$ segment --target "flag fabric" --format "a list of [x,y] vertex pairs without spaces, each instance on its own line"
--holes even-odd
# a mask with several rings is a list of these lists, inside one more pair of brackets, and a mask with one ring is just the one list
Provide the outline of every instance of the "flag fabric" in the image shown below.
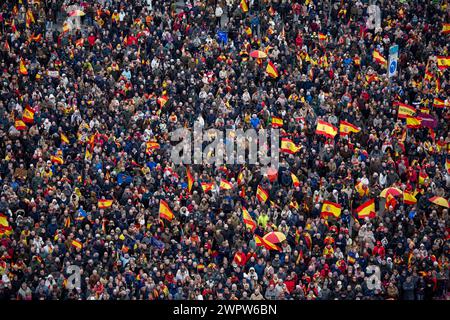
[[219,187],[220,187],[220,190],[231,190],[233,186],[232,185],[230,182],[224,179],[221,179]]
[[398,202],[397,201],[394,196],[391,192],[388,192],[386,195],[385,205],[385,209],[389,209],[389,207],[391,207],[395,208]]
[[98,208],[101,209],[108,208],[112,206],[113,200],[112,200],[100,199],[102,200],[98,200]]
[[445,106],[445,101],[439,98],[434,98],[433,103],[433,107],[440,108],[444,108]]
[[15,120],[15,126],[16,130],[21,131],[26,130],[27,128],[26,124],[21,120]]
[[274,128],[278,128],[283,126],[283,119],[278,117],[272,117],[272,127]]
[[158,142],[154,141],[149,141],[147,142],[146,143],[146,154],[151,155],[153,152],[153,150],[156,150],[160,148],[160,144]]
[[291,177],[293,184],[294,187],[299,187],[300,185],[299,179],[298,179],[296,175],[291,172]]
[[245,207],[243,207],[242,210],[243,220],[246,227],[247,228],[251,230],[253,233],[256,228],[256,223],[252,218]]
[[255,243],[257,247],[262,246],[268,250],[274,250],[281,251],[281,249],[276,245],[260,236],[255,234]]
[[248,10],[248,5],[246,0],[241,0],[240,2],[240,6],[241,10],[245,13],[248,12],[249,8]]
[[267,191],[263,189],[259,184],[258,186],[256,195],[257,197],[260,202],[265,203],[269,197],[269,195]]
[[241,185],[244,179],[243,170],[241,170],[238,175],[237,180],[237,184],[240,185]]
[[194,181],[194,179],[192,175],[188,166],[186,168],[186,172],[188,187],[188,192],[191,193]]
[[328,217],[333,216],[331,217],[339,218],[341,214],[341,206],[340,204],[325,200],[323,203],[321,213],[321,217]]
[[353,132],[353,133],[357,133],[361,131],[361,128],[358,127],[346,121],[341,121],[340,124],[339,130],[340,136],[346,136]]
[[372,56],[375,61],[381,65],[385,67],[387,67],[387,61],[381,54],[378,50],[374,50]]
[[437,65],[440,70],[444,70],[450,67],[450,56],[437,56]]
[[443,23],[443,24],[442,28],[441,33],[446,34],[450,34],[450,23]]
[[334,138],[336,135],[338,131],[338,130],[336,127],[329,123],[322,120],[318,120],[317,126],[316,129],[316,134],[324,135],[325,136],[329,138]]
[[407,117],[406,120],[407,128],[413,129],[417,129],[421,127],[421,119],[420,119],[416,117]]
[[70,228],[71,222],[70,216],[69,218],[68,216],[65,220],[64,225],[65,228]]
[[428,174],[426,172],[422,171],[419,174],[419,184],[421,184],[421,185],[426,183],[426,181],[428,178]]
[[174,215],[169,206],[167,202],[161,199],[160,202],[159,212],[160,218],[165,219],[169,221],[172,221],[174,217]]
[[446,160],[445,167],[447,171],[448,174],[450,174],[450,158],[447,158]]
[[286,153],[290,154],[294,154],[300,150],[302,148],[297,147],[293,141],[287,138],[282,138],[281,141],[281,146],[280,151]]
[[411,193],[405,191],[404,193],[403,191],[403,202],[408,205],[413,205],[418,202],[417,201],[416,197]]
[[162,108],[167,102],[169,100],[167,96],[165,95],[163,95],[157,99],[157,101],[158,105]]
[[64,163],[64,159],[63,161],[62,157],[57,156],[53,156],[53,154],[50,158],[51,162],[54,163],[61,165]]
[[64,22],[62,29],[63,33],[63,34],[69,32],[70,30],[70,26],[68,22]]
[[29,106],[26,106],[25,110],[23,111],[22,118],[23,122],[30,124],[33,124],[34,122],[34,120],[35,110]]
[[212,190],[212,189],[214,185],[214,183],[212,182],[210,183],[202,182],[201,185],[202,188],[205,193]]
[[69,140],[68,138],[64,133],[60,133],[60,135],[61,141],[67,144],[69,144]]
[[355,185],[355,188],[360,196],[360,197],[367,196],[369,193],[369,188],[360,181],[360,182]]
[[324,41],[327,40],[327,35],[323,34],[324,33],[320,33],[318,34],[318,38],[320,41]]
[[269,60],[266,68],[266,72],[269,76],[273,78],[277,78],[279,75],[278,71],[274,64],[270,61]]
[[81,249],[82,249],[83,246],[81,242],[76,240],[72,240],[71,245],[76,248]]
[[249,38],[250,37],[252,36],[252,31],[251,26],[250,28],[249,26],[245,28],[245,32]]
[[23,75],[27,75],[28,73],[28,71],[25,65],[25,63],[23,59],[21,57],[19,64],[19,73]]
[[370,199],[361,205],[355,210],[359,219],[361,219],[367,217],[372,218],[376,217],[375,206],[375,204],[374,199]]
[[416,109],[413,107],[409,105],[399,102],[394,102],[394,106],[398,106],[399,107],[398,112],[398,118],[401,118],[406,119],[406,118],[415,116],[416,112]]
[[87,219],[87,215],[86,211],[81,208],[79,208],[78,212],[78,216],[74,219],[78,221],[83,221],[86,217]]

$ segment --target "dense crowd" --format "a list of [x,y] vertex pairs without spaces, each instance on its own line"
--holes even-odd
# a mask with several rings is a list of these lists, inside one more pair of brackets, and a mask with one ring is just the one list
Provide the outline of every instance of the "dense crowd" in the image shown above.
[[[450,236],[448,208],[428,200],[436,196],[449,200],[450,175],[447,160],[449,149],[449,68],[438,67],[436,56],[449,56],[449,34],[441,30],[450,20],[449,1],[380,1],[381,28],[367,27],[369,1],[280,0],[244,2],[238,0],[164,1],[136,0],[62,1],[4,0],[0,6],[0,299],[45,299],[130,300],[138,299],[317,300],[391,299],[408,300],[448,299]],[[300,148],[293,154],[280,152],[280,166],[275,180],[262,173],[260,165],[190,165],[194,185],[189,189],[186,166],[172,163],[170,133],[179,128],[192,128],[199,118],[206,128],[271,128],[274,117],[283,119],[282,134]],[[331,138],[315,133],[319,118],[337,127],[344,120],[362,129],[358,132]],[[398,75],[388,78],[386,66],[374,60],[374,49],[387,59],[391,45],[399,45]],[[412,129],[398,114],[398,102],[412,106],[429,120]],[[258,244],[255,239],[276,230],[286,237],[274,251]],[[414,195],[418,202],[407,205],[401,195],[387,200],[379,194],[389,186]],[[376,217],[359,219],[354,210],[370,199],[375,199]],[[341,205],[341,217],[323,217],[323,200]],[[160,219],[160,199],[165,200],[176,217],[172,220]],[[75,289],[69,286],[71,265],[81,269],[81,281]],[[243,206],[258,225],[252,233],[243,222]],[[269,198],[265,203],[256,197],[258,185],[268,191]],[[267,53],[268,58],[256,59],[248,55],[256,49]],[[279,73],[275,78],[265,71],[269,60]],[[221,178],[231,183],[231,190],[219,189]],[[212,189],[205,192],[201,182],[216,182]],[[293,187],[292,173],[300,182]]]

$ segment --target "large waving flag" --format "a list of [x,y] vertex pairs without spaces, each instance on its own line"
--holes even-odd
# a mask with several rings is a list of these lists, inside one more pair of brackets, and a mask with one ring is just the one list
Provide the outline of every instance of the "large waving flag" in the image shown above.
[[321,217],[327,217],[332,216],[336,218],[339,218],[341,214],[341,206],[340,204],[325,200],[323,203],[321,213]]
[[246,227],[247,228],[251,230],[253,233],[256,228],[256,223],[252,218],[245,207],[243,207],[242,210],[243,220]]
[[361,131],[361,128],[358,127],[346,121],[342,121],[340,122],[340,126],[339,133],[340,131],[340,136],[346,136],[350,134],[351,133],[357,133]]
[[34,123],[34,119],[35,111],[34,109],[27,105],[22,115],[22,119],[25,123],[32,124]]
[[160,218],[165,219],[169,221],[173,220],[174,216],[174,215],[169,206],[167,202],[161,199],[160,202],[159,212]]
[[355,210],[357,214],[358,218],[362,219],[366,217],[372,218],[376,217],[375,204],[374,199],[370,199],[361,205]]
[[255,242],[257,247],[260,246],[262,246],[268,250],[274,250],[281,251],[281,250],[278,246],[271,242],[258,235],[255,234],[254,236],[255,238]]
[[415,116],[416,112],[416,109],[413,107],[409,105],[399,102],[394,102],[393,105],[395,106],[399,106],[398,113],[398,118],[401,118],[406,119],[406,118]]
[[423,121],[419,118],[415,117],[407,117],[406,120],[407,128],[413,129],[417,129],[421,127],[421,122]]
[[263,189],[260,185],[258,185],[257,190],[256,196],[260,202],[265,203],[269,197],[269,195],[267,191]]
[[325,136],[329,138],[334,138],[336,135],[338,131],[338,130],[336,127],[329,123],[322,120],[318,120],[317,126],[316,129],[316,134],[324,135]]
[[440,70],[444,70],[450,67],[450,56],[437,56],[437,65]]

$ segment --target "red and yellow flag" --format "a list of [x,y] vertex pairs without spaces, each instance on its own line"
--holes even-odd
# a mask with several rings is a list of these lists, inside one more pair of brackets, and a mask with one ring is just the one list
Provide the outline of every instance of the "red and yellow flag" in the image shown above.
[[341,136],[346,136],[353,132],[353,133],[357,133],[361,131],[361,128],[358,127],[346,121],[342,121],[341,120],[339,129],[340,135]]
[[266,248],[268,250],[274,250],[281,251],[281,250],[278,246],[271,242],[258,235],[255,234],[255,243],[257,247],[262,246]]
[[403,191],[403,201],[405,204],[412,205],[413,205],[418,202],[417,201],[416,197],[411,193],[405,191],[404,193]]
[[387,61],[381,54],[378,50],[374,50],[372,55],[374,60],[375,61],[381,65],[385,67],[387,67]]
[[360,182],[355,185],[355,188],[360,196],[360,197],[367,196],[369,193],[369,188],[360,181]]
[[324,41],[328,39],[327,35],[323,34],[324,33],[319,33],[318,36],[319,41]]
[[69,140],[68,138],[64,133],[60,133],[60,135],[61,141],[67,144],[69,144]]
[[220,187],[220,190],[231,190],[233,186],[232,185],[230,182],[224,179],[221,179],[219,187]]
[[437,56],[437,65],[440,70],[444,70],[450,67],[450,56]]
[[442,28],[441,33],[446,34],[450,34],[450,23],[443,23],[443,24]]
[[212,189],[214,185],[214,183],[212,182],[208,183],[206,182],[202,182],[201,185],[202,188],[205,193],[212,190]]
[[188,166],[186,168],[187,181],[188,185],[188,192],[191,193],[192,188],[194,181],[194,179],[192,175]]
[[324,135],[325,136],[329,138],[334,138],[336,135],[338,131],[338,130],[336,127],[329,123],[322,120],[318,120],[317,126],[316,129],[316,134]]
[[299,179],[298,179],[296,175],[291,172],[291,177],[293,184],[294,187],[299,187],[300,185]]
[[409,105],[399,102],[394,102],[393,106],[399,106],[398,113],[398,118],[401,118],[406,119],[406,118],[415,116],[416,112],[416,109],[413,107]]
[[374,199],[370,199],[361,205],[355,210],[357,214],[358,218],[362,219],[363,218],[367,217],[372,218],[376,217],[375,204]]
[[269,197],[269,195],[267,191],[263,189],[259,184],[257,190],[256,195],[257,197],[260,202],[265,203]]
[[72,240],[71,245],[76,248],[81,249],[82,249],[83,246],[81,242],[76,240]]
[[281,144],[280,151],[286,153],[290,154],[294,154],[300,150],[301,148],[296,146],[294,142],[291,140],[287,138],[282,138],[281,140]]
[[274,128],[278,128],[283,126],[283,119],[278,117],[272,117],[272,127]]
[[341,206],[340,204],[325,200],[323,203],[321,213],[321,217],[328,218],[326,217],[332,216],[336,218],[339,218],[341,214]]
[[98,200],[98,208],[101,209],[108,208],[112,206],[113,202],[113,200],[100,199],[102,200]]
[[450,174],[450,158],[447,158],[446,160],[445,167],[447,171],[448,174]]
[[256,230],[257,225],[256,223],[252,218],[245,207],[243,207],[242,210],[243,220],[246,227],[247,228],[251,230],[251,232],[254,232],[255,228]]
[[159,212],[160,218],[170,221],[172,221],[174,217],[174,215],[169,206],[167,202],[161,199],[160,202]]
[[33,124],[34,122],[34,118],[35,110],[30,107],[31,106],[26,106],[25,110],[23,112],[22,116],[22,120],[26,123]]
[[434,98],[433,103],[433,107],[440,108],[444,108],[445,106],[445,101],[439,98]]
[[421,127],[421,119],[420,119],[416,117],[407,117],[406,120],[407,128],[413,129],[417,129]]
[[19,64],[19,73],[23,75],[27,75],[28,73],[28,71],[25,65],[25,63],[23,59],[21,57]]
[[158,105],[162,108],[168,101],[169,100],[167,96],[165,95],[163,95],[157,99],[157,101]]
[[266,73],[272,78],[277,78],[279,75],[278,71],[274,64],[270,61],[269,60],[266,69]]
[[240,2],[240,6],[241,10],[245,13],[248,12],[249,8],[248,10],[248,5],[246,0],[241,0]]

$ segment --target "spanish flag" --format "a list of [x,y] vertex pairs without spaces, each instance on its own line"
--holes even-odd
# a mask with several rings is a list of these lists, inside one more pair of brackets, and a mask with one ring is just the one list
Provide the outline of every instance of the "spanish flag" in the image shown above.
[[293,184],[294,187],[299,187],[300,185],[299,179],[296,176],[296,175],[291,172],[291,177]]
[[361,128],[358,127],[350,123],[345,121],[341,121],[339,130],[340,132],[340,136],[346,136],[353,132],[353,133],[357,133],[361,131]]
[[407,128],[413,129],[417,129],[421,127],[421,120],[419,118],[413,117],[407,117],[406,120]]
[[300,150],[302,148],[297,147],[293,141],[289,139],[285,138],[282,138],[281,141],[281,149],[280,147],[281,152],[287,153],[290,154],[294,154]]
[[437,65],[440,70],[444,70],[450,67],[450,56],[437,56]]
[[325,136],[329,138],[334,138],[336,135],[338,131],[338,129],[334,126],[331,124],[321,120],[318,120],[317,126],[316,129],[316,134],[324,135]]
[[439,98],[434,98],[433,102],[433,106],[437,108],[444,108],[445,106],[445,101]]
[[186,171],[188,187],[188,191],[189,193],[191,192],[194,181],[194,179],[192,175],[188,166],[186,166]]
[[450,34],[450,23],[443,23],[443,24],[442,28],[441,33],[446,34]]
[[63,158],[58,156],[53,156],[53,154],[50,158],[50,159],[52,163],[56,163],[60,165],[62,165],[64,162]]
[[42,39],[42,34],[34,35],[33,33],[31,37],[30,35],[30,43],[31,41],[40,42]]
[[369,188],[360,181],[360,182],[355,185],[355,188],[360,196],[360,197],[367,196],[369,193]]
[[370,199],[361,205],[357,208],[356,207],[356,211],[358,218],[362,219],[366,217],[372,218],[376,217],[375,206],[374,199]]
[[260,202],[265,203],[269,197],[269,195],[267,191],[263,189],[259,184],[258,186],[256,195],[257,197]]
[[416,197],[411,193],[405,191],[404,193],[403,191],[403,201],[405,204],[412,205],[413,205],[418,202],[417,201]]
[[446,160],[445,167],[449,175],[450,173],[450,158],[447,158]]
[[26,68],[24,60],[21,57],[19,65],[19,73],[23,75],[27,75],[28,73],[27,68]]
[[374,60],[375,61],[381,65],[385,67],[387,67],[387,61],[381,54],[378,50],[374,50],[372,56]]
[[251,26],[250,28],[249,26],[245,28],[245,32],[249,38],[250,37],[252,36],[252,31]]
[[202,188],[205,193],[212,190],[212,189],[214,185],[214,183],[212,182],[210,183],[202,182],[201,185]]
[[148,141],[146,144],[146,154],[151,155],[153,151],[159,149],[160,147],[159,143],[155,141]]
[[83,246],[82,243],[76,240],[72,240],[71,245],[76,248],[81,249],[82,249]]
[[283,126],[283,119],[278,117],[272,117],[272,127],[274,128],[278,128]]
[[389,191],[386,196],[385,207],[385,209],[388,209],[391,205],[394,209],[396,207],[397,203],[397,202],[394,196]]
[[60,133],[60,135],[61,141],[67,144],[69,144],[69,140],[68,138],[64,133]]
[[157,101],[158,105],[162,108],[167,102],[169,100],[167,96],[165,95],[163,95],[157,99]]
[[70,31],[70,26],[68,22],[64,22],[62,29],[63,33],[64,34]]
[[243,172],[243,170],[241,170],[238,175],[237,180],[238,185],[241,185],[243,181],[244,177]]
[[29,28],[32,23],[35,23],[35,19],[33,14],[31,10],[32,9],[28,9],[26,12],[26,27]]
[[281,251],[281,249],[276,245],[260,236],[255,234],[255,243],[257,247],[262,246],[268,250],[274,250]]
[[221,179],[219,187],[220,187],[220,190],[231,190],[232,188],[232,184],[226,180],[225,179]]
[[399,106],[398,113],[398,118],[403,118],[405,119],[409,117],[415,116],[416,112],[416,109],[413,107],[409,105],[399,102],[394,102],[393,106]]
[[248,5],[246,0],[241,0],[240,5],[241,10],[245,13],[248,12]]
[[108,200],[102,199],[98,201],[98,208],[101,209],[108,208],[112,206],[113,200]]
[[318,36],[319,41],[323,41],[327,40],[327,35],[323,34],[324,33],[319,33]]
[[256,223],[252,218],[245,207],[243,207],[242,210],[243,220],[246,227],[247,228],[251,230],[253,233],[256,228]]
[[419,184],[425,184],[427,179],[429,178],[427,173],[423,171],[422,170],[419,174]]
[[279,75],[278,71],[275,66],[271,61],[270,62],[269,60],[266,68],[266,72],[269,76],[273,78],[277,78]]
[[34,118],[35,110],[28,106],[26,106],[25,110],[24,110],[22,115],[22,119],[25,123],[32,124],[34,123]]
[[161,199],[160,202],[159,212],[160,218],[165,219],[169,221],[172,221],[174,217],[174,215],[169,206],[165,201]]
[[327,218],[326,217],[332,216],[336,218],[339,218],[341,214],[341,206],[340,204],[325,200],[323,203],[321,213],[321,217]]

